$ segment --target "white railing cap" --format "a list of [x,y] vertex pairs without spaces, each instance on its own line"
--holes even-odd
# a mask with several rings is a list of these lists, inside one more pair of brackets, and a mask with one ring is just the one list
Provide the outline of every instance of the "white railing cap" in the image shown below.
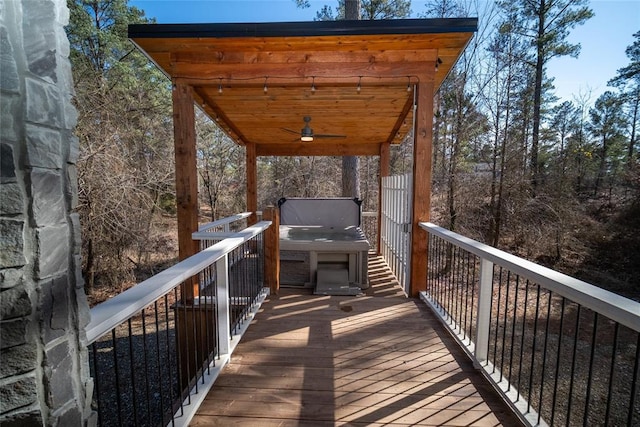
[[476,241],[431,223],[419,222],[421,228],[480,257],[507,268],[511,271],[545,288],[634,330],[640,333],[640,303],[575,278]]
[[222,218],[218,220],[200,225],[198,228],[198,232],[203,232],[209,229],[216,227],[225,225],[237,221],[247,218],[253,213],[251,212],[245,212],[237,214],[228,217]]

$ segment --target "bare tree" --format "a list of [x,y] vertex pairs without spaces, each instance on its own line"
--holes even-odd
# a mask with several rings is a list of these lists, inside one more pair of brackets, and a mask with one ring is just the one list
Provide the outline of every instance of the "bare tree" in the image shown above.
[[140,10],[127,6],[124,0],[108,1],[70,1],[70,24],[67,30],[70,42],[78,116],[76,132],[80,143],[78,166],[79,198],[78,205],[83,233],[83,271],[89,292],[99,283],[117,289],[123,282],[134,279],[134,269],[146,263],[149,253],[153,249],[154,223],[158,209],[166,199],[173,200],[172,178],[171,111],[168,81],[156,70],[149,67],[146,59],[138,53],[127,39],[127,24],[146,22]]

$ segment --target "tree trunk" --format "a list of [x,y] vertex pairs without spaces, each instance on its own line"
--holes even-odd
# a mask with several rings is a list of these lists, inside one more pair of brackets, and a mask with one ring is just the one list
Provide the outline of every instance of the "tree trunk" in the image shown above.
[[542,83],[544,71],[544,50],[545,20],[545,15],[546,5],[544,0],[540,4],[540,10],[538,22],[538,33],[536,41],[537,47],[535,77],[533,119],[532,140],[530,164],[531,171],[533,196],[535,197],[537,188],[540,183],[541,175],[540,177],[539,152],[539,137],[542,95]]
[[360,9],[361,7],[360,0],[345,0],[345,19],[350,20],[360,20]]
[[344,156],[342,159],[342,197],[355,197],[360,198],[360,182],[358,170],[359,168],[359,160],[357,156]]
[[606,160],[608,153],[608,140],[605,135],[603,138],[601,153],[601,158],[600,156],[598,171],[594,187],[594,197],[597,197],[600,190],[601,183],[605,176],[606,170]]
[[640,88],[636,90],[635,98],[633,101],[633,111],[631,123],[632,127],[631,130],[631,134],[628,147],[627,164],[630,168],[634,163],[634,148],[636,141],[636,123],[637,123],[640,106]]
[[[360,197],[359,162],[358,156],[344,156],[342,163],[342,197]],[[359,20],[360,14],[360,0],[345,0],[345,19],[350,20]]]

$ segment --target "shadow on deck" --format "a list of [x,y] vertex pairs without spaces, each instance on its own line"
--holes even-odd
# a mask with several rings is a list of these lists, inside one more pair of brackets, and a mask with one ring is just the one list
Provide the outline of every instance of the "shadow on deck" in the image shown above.
[[283,289],[265,302],[233,355],[231,363],[225,368],[191,423],[198,426],[235,425],[268,426],[391,425],[516,426],[521,424],[484,379],[426,306],[417,300],[406,298],[385,263],[379,257],[369,257],[370,288],[363,296],[316,296],[305,290]]

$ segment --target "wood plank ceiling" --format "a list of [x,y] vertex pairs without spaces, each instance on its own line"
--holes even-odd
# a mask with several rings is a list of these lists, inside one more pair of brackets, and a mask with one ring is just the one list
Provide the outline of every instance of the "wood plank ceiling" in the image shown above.
[[[437,90],[477,28],[477,18],[458,19],[419,19],[384,21],[347,21],[257,24],[169,24],[133,25],[129,27],[129,38],[174,82],[185,83],[193,87],[195,101],[233,140],[242,145],[255,144],[257,155],[379,155],[380,144],[401,142],[411,129],[415,85],[423,80],[433,80]],[[313,142],[301,142],[300,137],[306,115],[315,136]]]

